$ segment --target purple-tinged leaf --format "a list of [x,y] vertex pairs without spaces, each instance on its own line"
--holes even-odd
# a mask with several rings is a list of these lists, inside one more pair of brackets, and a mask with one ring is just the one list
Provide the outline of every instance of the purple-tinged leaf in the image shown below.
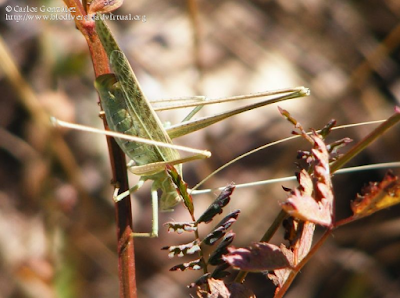
[[229,247],[228,249],[229,253],[223,256],[223,260],[227,262],[236,269],[245,270],[243,271],[259,272],[278,269],[282,268],[286,268],[291,266],[289,261],[285,255],[279,247],[271,244],[260,242],[261,243],[256,243],[251,246],[247,248],[237,248]]
[[331,119],[321,130],[319,133],[322,138],[323,139],[325,139],[327,135],[328,136],[332,129],[336,124],[336,120],[335,119]]
[[192,232],[197,230],[197,224],[193,222],[167,222],[163,225],[167,226],[168,230],[168,233],[175,232],[179,234],[181,234],[184,232]]
[[312,179],[303,169],[298,177],[300,187],[294,190],[285,202],[281,204],[282,207],[288,214],[301,220],[308,221],[325,226],[331,226],[332,222],[333,202],[334,199],[330,174],[329,161],[329,154],[323,140],[315,133],[309,137],[315,142],[312,151],[312,157],[314,170]]
[[309,251],[311,247],[314,232],[315,228],[315,224],[307,221],[298,220],[293,217],[288,217],[283,223],[285,230],[285,239],[289,241],[291,250],[294,252],[296,261],[294,263],[296,266],[297,264],[296,260],[300,261],[306,256]]
[[300,187],[299,190],[304,194],[310,195],[311,197],[313,190],[313,182],[311,177],[303,168],[297,175],[297,179],[299,183]]
[[256,298],[255,294],[248,288],[244,285],[240,283],[233,283],[229,285],[228,286],[228,290],[230,291],[231,295],[230,297],[233,298]]
[[[289,268],[282,268],[284,269],[280,269],[274,270],[274,274],[267,274],[268,278],[273,281],[273,283],[277,286],[277,290],[282,287],[283,283],[284,284],[292,270]],[[284,254],[291,265],[291,267],[294,267],[294,258],[293,254],[291,250],[286,248],[282,243],[280,247],[283,254]]]
[[195,270],[199,270],[203,268],[204,266],[204,265],[201,259],[199,259],[186,263],[176,265],[171,268],[170,267],[170,271],[176,271]]
[[286,211],[289,215],[302,220],[311,222],[325,226],[331,226],[331,214],[329,206],[326,202],[317,202],[313,197],[306,195],[301,195],[300,191],[296,189],[292,195],[283,203],[281,203],[282,209]]
[[236,187],[232,184],[231,184],[226,187],[216,199],[207,209],[200,217],[197,221],[197,223],[201,223],[202,222],[207,223],[211,222],[214,217],[218,214],[222,213],[224,207],[229,203],[231,194],[235,188]]
[[210,233],[203,239],[202,243],[206,244],[207,245],[213,245],[217,241],[223,237],[227,231],[236,220],[240,212],[240,210],[235,210],[222,219],[216,226],[211,233]]
[[314,142],[314,146],[312,150],[312,154],[314,158],[315,162],[315,171],[314,169],[315,174],[314,174],[316,178],[321,179],[328,180],[330,179],[329,158],[329,154],[326,146],[322,139],[316,135],[312,135],[311,137],[313,138]]
[[235,234],[231,232],[229,232],[219,244],[215,250],[210,256],[208,262],[208,264],[215,266],[222,264],[226,262],[222,259],[222,255],[228,253],[227,247],[232,243],[233,239],[234,241]]
[[232,296],[231,295],[224,282],[220,280],[210,278],[209,280],[208,278],[208,284],[209,292],[207,296],[207,298],[229,298]]
[[298,149],[296,158],[299,159],[305,160],[308,161],[311,155],[312,154],[308,151],[303,150],[299,150]]
[[332,154],[338,154],[339,149],[340,149],[352,142],[353,140],[347,137],[340,140],[338,140],[326,146],[329,153]]
[[309,252],[311,248],[315,229],[315,224],[314,224],[310,222],[305,222],[302,227],[301,234],[298,240],[293,247],[294,251],[293,251],[295,256],[294,265],[297,265]]
[[199,240],[195,240],[191,242],[190,243],[177,246],[166,246],[161,249],[164,250],[168,250],[169,252],[168,257],[171,258],[175,256],[181,257],[192,254],[200,250]]
[[329,154],[325,144],[321,138],[317,135],[313,135],[312,137],[314,141],[314,147],[312,151],[315,160],[314,169],[314,177],[316,181],[314,188],[315,194],[315,200],[320,203],[329,210],[325,210],[330,213],[332,218],[334,194],[331,179],[329,160]]
[[292,123],[297,131],[292,131],[292,134],[296,135],[300,135],[305,139],[312,143],[312,139],[309,137],[307,133],[302,126],[300,122],[299,122],[293,117],[292,117],[288,111],[278,107],[278,109],[282,116],[286,118],[290,123]]
[[[291,264],[292,266],[296,266],[300,262],[302,261],[304,257],[308,254],[311,248],[315,228],[315,224],[307,221],[303,221],[295,219],[291,217],[286,221],[285,230],[285,236],[290,235],[288,239],[290,244],[289,249],[290,253],[285,253],[285,255],[290,256]],[[284,252],[288,249],[281,244],[281,248]]]
[[237,220],[232,218],[225,222],[223,226],[220,226],[212,231],[211,233],[207,235],[205,239],[203,241],[204,244],[210,245],[210,246],[214,244],[225,235],[226,231],[226,230]]
[[230,275],[231,273],[227,271],[224,271],[229,268],[230,268],[230,265],[226,263],[225,263],[216,267],[212,274],[211,275],[212,278],[217,279],[222,279]]
[[207,281],[210,277],[210,273],[207,273],[203,275],[194,282],[189,285],[188,284],[188,288],[193,288],[197,286],[198,287],[199,287],[207,283]]

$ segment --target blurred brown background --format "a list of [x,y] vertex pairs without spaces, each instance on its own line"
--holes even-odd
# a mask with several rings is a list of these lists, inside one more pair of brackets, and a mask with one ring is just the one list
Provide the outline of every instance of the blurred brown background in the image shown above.
[[[63,1],[4,1],[0,2],[0,34],[27,85],[13,85],[3,70],[0,74],[0,297],[118,297],[118,289],[115,223],[109,160],[104,137],[77,131],[63,131],[68,148],[64,148],[61,141],[52,137],[47,126],[38,124],[42,109],[63,120],[101,128],[97,98],[93,85],[94,76],[85,40],[71,21],[49,20],[9,20],[24,15],[17,7],[63,7]],[[115,14],[144,16],[146,21],[109,21],[121,46],[129,58],[147,96],[152,99],[197,95],[205,95],[211,98],[305,85],[311,89],[311,96],[278,104],[286,109],[306,127],[320,128],[333,117],[343,124],[389,118],[400,99],[399,61],[400,25],[400,2],[393,0],[336,1],[301,0],[241,1],[198,1],[199,26],[194,30],[185,1],[127,1]],[[337,230],[297,278],[286,297],[398,297],[400,292],[400,207],[396,206]],[[243,114],[180,139],[177,143],[211,150],[212,158],[184,165],[184,176],[189,186],[193,186],[215,169],[235,157],[258,146],[290,135],[292,128],[279,114],[275,105]],[[193,236],[170,236],[161,226],[159,239],[135,239],[139,297],[188,297],[187,285],[199,276],[198,272],[168,272],[169,267],[190,259],[168,259],[161,246],[182,244]],[[231,182],[241,183],[293,175],[296,150],[309,148],[303,140],[297,140],[261,151],[224,170],[206,183],[205,187],[215,188]],[[236,233],[235,246],[245,246],[261,237],[279,210],[278,202],[286,197],[279,184],[236,191],[226,210],[242,209],[242,213],[234,227]],[[382,179],[384,170],[334,176],[338,219],[350,215],[349,203],[366,183]],[[398,125],[350,164],[357,165],[400,160]],[[133,200],[134,227],[136,231],[149,231],[151,209],[149,182]],[[272,297],[274,288],[271,282],[260,274],[251,274],[246,280],[258,297]],[[333,132],[330,141],[347,136],[359,141],[376,126],[370,125]],[[173,212],[160,215],[160,222],[190,220],[182,205]],[[177,123],[186,115],[186,111],[160,112],[162,120]],[[213,114],[242,104],[241,102],[203,108],[201,115]],[[194,197],[198,215],[216,195]],[[194,44],[195,30],[201,39],[198,47]],[[5,67],[10,61],[2,54],[0,62]],[[39,12],[28,15],[49,16],[56,14]],[[201,68],[196,63],[196,49],[199,53]],[[282,242],[281,233],[273,242]],[[295,183],[282,183],[289,188]],[[131,176],[132,185],[137,179]]]

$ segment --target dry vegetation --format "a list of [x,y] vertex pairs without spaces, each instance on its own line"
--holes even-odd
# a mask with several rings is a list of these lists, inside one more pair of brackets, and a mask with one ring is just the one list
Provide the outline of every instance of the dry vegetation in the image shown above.
[[[2,297],[55,297],[97,297],[116,297],[118,292],[115,220],[108,155],[104,137],[80,132],[63,131],[64,140],[50,133],[41,109],[64,120],[99,127],[97,97],[93,85],[94,78],[86,43],[71,21],[8,21],[4,19],[5,6],[31,6],[31,1],[0,1],[2,16],[0,23],[1,36],[27,85],[2,69],[0,73],[0,285]],[[117,14],[146,15],[146,22],[109,22],[149,98],[156,99],[203,94],[212,98],[303,85],[311,88],[311,96],[279,104],[293,114],[306,127],[320,128],[333,117],[342,124],[389,118],[400,99],[400,22],[400,3],[394,0],[338,1],[287,0],[265,1],[198,1],[200,47],[193,46],[193,30],[185,1],[126,1]],[[301,273],[286,297],[396,297],[400,291],[400,228],[399,205],[336,231]],[[279,115],[276,106],[269,106],[236,117],[181,139],[178,143],[211,150],[213,158],[184,165],[184,179],[191,187],[216,168],[238,155],[258,146],[290,135],[292,127]],[[178,261],[168,259],[161,247],[184,241],[168,234],[161,228],[159,239],[135,239],[139,297],[188,297],[186,286],[197,277],[197,273],[167,272]],[[279,211],[278,201],[286,197],[279,184],[235,191],[229,209],[242,209],[236,228],[235,246],[245,246],[259,239]],[[207,187],[224,186],[230,182],[241,183],[293,175],[296,150],[308,148],[303,140],[283,144],[252,155],[222,172],[207,182]],[[337,218],[344,218],[351,213],[349,203],[367,182],[381,180],[385,173],[381,170],[337,176],[333,179],[337,201]],[[397,126],[357,157],[351,165],[396,161],[400,159],[400,127]],[[144,188],[132,203],[135,231],[150,230],[151,209],[148,188]],[[258,297],[273,297],[274,285],[262,275],[249,275],[247,281]],[[375,127],[366,126],[332,133],[336,140],[346,136],[358,141]],[[160,222],[190,220],[182,205],[173,213],[161,214]],[[161,118],[176,123],[186,115],[183,111],[161,112]],[[197,196],[194,201],[199,212],[213,200],[214,196]],[[212,114],[238,104],[204,108],[203,115]],[[63,7],[62,0],[52,0],[34,6]],[[195,65],[196,48],[199,52],[201,67]],[[3,54],[0,62],[4,67],[9,62]],[[283,183],[290,188],[294,183]]]

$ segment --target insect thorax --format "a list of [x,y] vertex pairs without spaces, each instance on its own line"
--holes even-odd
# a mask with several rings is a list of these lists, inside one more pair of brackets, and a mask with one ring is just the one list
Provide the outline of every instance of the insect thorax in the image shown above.
[[160,204],[160,209],[164,211],[172,210],[172,208],[182,201],[182,197],[178,192],[170,177],[169,177],[165,171],[163,171],[149,177],[147,178],[154,181],[153,188],[161,189],[162,193],[159,204]]

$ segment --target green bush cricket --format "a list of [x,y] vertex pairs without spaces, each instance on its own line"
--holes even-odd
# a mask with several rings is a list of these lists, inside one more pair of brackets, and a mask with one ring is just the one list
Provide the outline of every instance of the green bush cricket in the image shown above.
[[[141,89],[138,81],[126,57],[119,47],[110,30],[99,15],[95,15],[96,31],[107,54],[113,74],[105,74],[96,78],[95,86],[99,94],[106,119],[109,126],[113,132],[103,133],[115,137],[120,147],[131,160],[128,164],[129,170],[134,174],[140,176],[139,182],[128,191],[118,195],[118,188],[113,196],[115,201],[121,200],[129,194],[138,190],[146,180],[153,180],[151,192],[153,211],[152,231],[148,233],[136,233],[132,236],[141,237],[156,237],[158,233],[158,188],[162,191],[160,202],[160,210],[170,210],[182,200],[165,170],[166,165],[173,165],[182,176],[181,164],[193,160],[210,157],[210,152],[174,145],[171,139],[184,135],[203,128],[237,114],[246,111],[280,101],[309,95],[309,89],[300,87],[233,97],[224,99],[206,100],[198,97],[183,106],[196,106],[192,112],[186,117],[182,123],[165,128],[150,103],[146,98]],[[203,105],[243,99],[262,97],[272,95],[278,96],[224,113],[194,120],[190,120]],[[181,159],[178,149],[194,153],[195,154]],[[95,132],[100,132],[93,129],[84,129],[80,125],[79,129]],[[59,125],[67,126],[63,121],[58,121]],[[70,125],[69,127],[77,128],[77,125]]]

